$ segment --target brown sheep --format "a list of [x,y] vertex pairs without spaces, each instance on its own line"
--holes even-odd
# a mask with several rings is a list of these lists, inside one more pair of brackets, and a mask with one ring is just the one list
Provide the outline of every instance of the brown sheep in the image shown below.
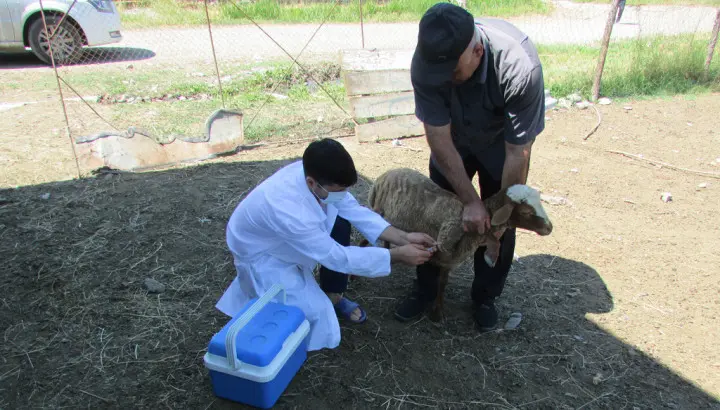
[[[439,268],[438,293],[434,303],[430,308],[429,318],[434,321],[441,320],[443,307],[445,287],[448,280],[449,273],[468,258],[480,247],[485,246],[485,261],[490,266],[494,266],[499,255],[500,239],[506,228],[517,228],[533,231],[543,236],[548,235],[552,232],[552,224],[542,206],[539,193],[527,185],[514,185],[490,197],[483,200],[491,219],[491,230],[482,235],[475,232],[465,232],[462,225],[463,204],[455,194],[440,187],[428,177],[413,169],[401,168],[387,171],[378,178],[371,188],[368,200],[370,208],[381,215],[394,226],[407,232],[423,232],[437,239],[438,249],[429,262]],[[370,245],[366,242],[360,246]]]

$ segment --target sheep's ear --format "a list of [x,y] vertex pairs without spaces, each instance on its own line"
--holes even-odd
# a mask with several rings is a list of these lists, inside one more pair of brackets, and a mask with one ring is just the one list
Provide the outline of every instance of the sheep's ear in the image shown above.
[[506,223],[509,219],[512,213],[514,206],[513,204],[505,204],[493,214],[491,221],[491,225],[497,226]]

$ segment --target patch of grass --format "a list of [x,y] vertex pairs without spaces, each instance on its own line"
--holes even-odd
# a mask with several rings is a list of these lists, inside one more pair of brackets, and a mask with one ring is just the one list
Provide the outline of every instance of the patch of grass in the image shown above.
[[[611,97],[657,96],[720,91],[720,61],[716,58],[711,66],[709,80],[703,80],[704,64],[709,36],[682,35],[671,37],[659,37],[613,42],[610,46],[602,79],[601,95]],[[590,96],[593,78],[600,47],[578,46],[539,46],[539,51],[544,67],[546,85],[553,95],[562,96],[577,92],[586,97]]]
[[[626,6],[657,5],[667,5],[690,6],[695,6],[699,5],[708,6],[716,6],[720,5],[720,0],[626,0]],[[580,3],[593,3],[608,4],[610,0],[572,0],[573,2]]]
[[[249,24],[248,16],[257,22],[288,23],[319,23],[331,12],[329,21],[347,23],[360,21],[358,0],[343,2],[335,7],[333,2],[298,4],[281,4],[276,0],[259,0],[248,4],[237,0],[225,0],[209,7],[212,24]],[[129,3],[135,7],[129,8],[126,3],[118,3],[123,25],[128,28],[195,25],[204,24],[206,17],[202,4],[180,4],[172,0],[149,0],[138,3]],[[426,10],[438,0],[391,0],[387,1],[363,0],[363,20],[370,22],[385,22],[418,21]],[[473,14],[491,17],[507,17],[535,13],[548,13],[551,8],[550,3],[542,0],[470,0],[467,7]]]

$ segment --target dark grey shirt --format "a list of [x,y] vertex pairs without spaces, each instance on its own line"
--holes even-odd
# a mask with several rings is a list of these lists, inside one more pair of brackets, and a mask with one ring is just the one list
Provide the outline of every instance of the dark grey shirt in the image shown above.
[[496,19],[475,19],[485,50],[480,65],[471,78],[463,84],[436,88],[423,84],[422,78],[412,78],[417,116],[420,121],[433,126],[451,125],[453,140],[462,157],[474,155],[499,181],[505,156],[504,142],[521,145],[532,141],[544,130],[545,108],[544,85],[542,68],[535,46],[527,36],[509,22]]

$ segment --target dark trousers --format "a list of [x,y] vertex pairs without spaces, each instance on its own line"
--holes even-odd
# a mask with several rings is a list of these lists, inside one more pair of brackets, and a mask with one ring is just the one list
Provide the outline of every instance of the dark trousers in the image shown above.
[[[327,293],[343,293],[347,288],[349,275],[331,270],[321,265],[319,272],[320,276],[320,286],[323,291]],[[349,246],[351,237],[351,225],[349,221],[338,216],[331,232],[331,237],[342,246]]]
[[[474,256],[474,280],[472,286],[472,300],[477,305],[492,301],[501,295],[513,260],[516,237],[515,229],[508,228],[500,239],[501,244],[499,258],[494,268],[489,268],[484,259],[485,247],[479,247]],[[469,156],[463,159],[465,170],[471,180],[477,172],[479,178],[482,198],[487,198],[501,190],[501,181],[495,179],[490,174],[474,157]],[[418,280],[419,292],[428,300],[434,300],[437,294],[437,269],[428,263],[417,267],[416,271]],[[430,178],[442,188],[454,192],[452,186],[431,161],[430,166]]]

